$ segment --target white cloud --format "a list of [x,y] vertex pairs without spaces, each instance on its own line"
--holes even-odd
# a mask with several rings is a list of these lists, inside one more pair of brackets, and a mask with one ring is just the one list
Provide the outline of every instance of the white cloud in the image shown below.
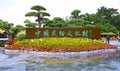
[[[30,10],[31,12],[30,8],[34,5],[40,5],[44,6],[47,10],[48,14],[49,12],[51,16],[51,18],[56,17],[58,16],[63,18],[63,17],[65,18],[66,16],[70,16],[70,14],[74,9],[78,9],[81,10],[82,13],[96,13],[98,8],[102,7],[103,6],[107,6],[105,7],[119,9],[119,13],[120,11],[120,1],[118,0],[0,0],[0,19],[7,20],[5,21],[11,22],[15,24],[24,24],[23,21],[29,17],[25,17],[25,13],[29,12]],[[31,19],[30,17],[29,19]],[[32,20],[33,22],[33,19]]]

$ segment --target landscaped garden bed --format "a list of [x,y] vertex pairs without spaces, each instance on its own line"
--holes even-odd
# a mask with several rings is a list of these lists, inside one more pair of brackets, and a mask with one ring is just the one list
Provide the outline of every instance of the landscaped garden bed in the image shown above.
[[115,49],[116,47],[110,44],[107,44],[99,40],[95,40],[94,38],[94,40],[85,38],[69,38],[66,37],[62,38],[47,38],[31,39],[25,39],[21,41],[19,41],[14,44],[7,46],[6,45],[6,49],[19,50],[29,50],[34,51],[49,52],[76,52],[85,51],[89,51],[103,49]]

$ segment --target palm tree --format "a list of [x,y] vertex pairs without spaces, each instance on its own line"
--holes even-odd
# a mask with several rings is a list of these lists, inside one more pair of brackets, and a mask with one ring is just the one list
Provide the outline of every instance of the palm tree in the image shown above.
[[24,15],[27,16],[33,16],[38,18],[36,20],[38,23],[39,28],[40,28],[43,20],[46,19],[45,16],[50,16],[50,14],[46,12],[45,13],[46,9],[42,6],[38,5],[35,5],[31,7],[31,10],[35,10],[37,12],[29,12]]

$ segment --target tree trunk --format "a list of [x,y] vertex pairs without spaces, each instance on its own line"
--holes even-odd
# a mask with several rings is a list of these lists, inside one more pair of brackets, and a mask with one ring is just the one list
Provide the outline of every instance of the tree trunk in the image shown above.
[[38,21],[38,25],[40,29],[41,27],[41,21]]
[[41,27],[41,19],[42,18],[38,17],[38,25],[40,29]]

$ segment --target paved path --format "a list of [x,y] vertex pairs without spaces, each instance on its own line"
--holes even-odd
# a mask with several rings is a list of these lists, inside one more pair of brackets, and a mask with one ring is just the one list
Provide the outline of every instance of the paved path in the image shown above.
[[117,41],[119,40],[113,40],[109,42],[111,43],[110,44],[117,46],[117,50],[120,50],[120,42]]
[[0,38],[0,40],[8,40],[10,38]]

